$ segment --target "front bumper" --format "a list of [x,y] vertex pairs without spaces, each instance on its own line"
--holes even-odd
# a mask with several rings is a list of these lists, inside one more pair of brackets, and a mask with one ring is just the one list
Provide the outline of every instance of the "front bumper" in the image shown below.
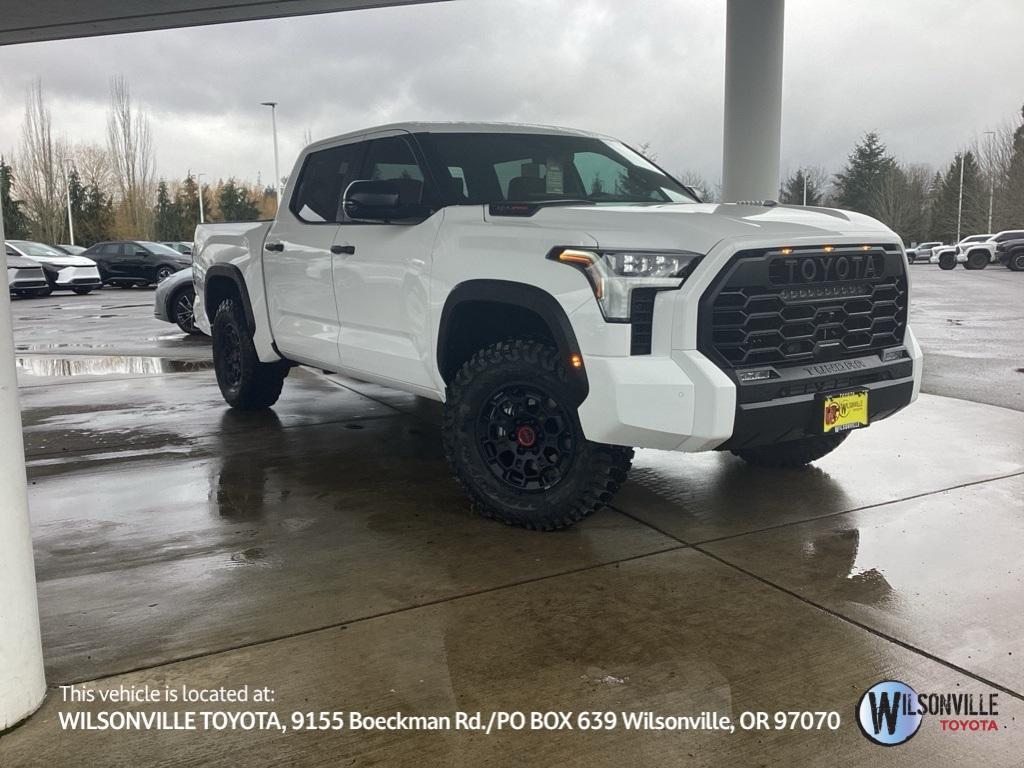
[[66,290],[88,288],[97,288],[103,284],[97,266],[43,267],[49,285],[55,289]]
[[8,272],[9,292],[13,294],[47,288],[48,284],[41,270],[37,269],[17,268],[8,268]]
[[699,351],[674,351],[671,356],[585,357],[590,392],[578,410],[583,433],[589,440],[610,444],[692,452],[769,444],[819,434],[820,395],[856,389],[869,391],[869,418],[872,423],[890,416],[918,398],[923,367],[921,351],[910,327],[904,337],[905,358],[884,364],[878,355],[843,361],[840,367],[810,366],[821,370],[808,372],[798,367],[783,368],[781,377],[764,383],[738,384]]

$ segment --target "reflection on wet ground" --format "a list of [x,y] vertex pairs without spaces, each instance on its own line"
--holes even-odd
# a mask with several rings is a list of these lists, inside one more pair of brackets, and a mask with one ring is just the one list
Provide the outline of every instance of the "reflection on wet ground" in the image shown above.
[[[313,732],[298,740],[256,731],[189,734],[189,760],[196,765],[354,764],[479,766],[513,753],[517,765],[815,765],[827,750],[830,764],[869,765],[881,755],[848,716],[860,694],[879,679],[894,677],[926,691],[1000,692],[1000,733],[946,735],[931,721],[897,754],[906,764],[1014,766],[1024,752],[1023,576],[1019,554],[1024,547],[1024,413],[927,395],[904,415],[863,430],[815,468],[777,472],[750,469],[729,455],[639,452],[633,477],[611,507],[569,531],[547,536],[503,527],[476,517],[447,471],[438,441],[439,405],[375,385],[295,369],[272,413],[246,414],[226,410],[207,364],[186,375],[49,382],[48,376],[21,391],[44,647],[50,684],[104,678],[102,685],[270,686],[280,711],[358,710],[373,715],[505,710],[638,711],[683,715],[807,709],[841,712],[842,728],[832,735],[788,731],[764,733],[501,733],[485,738],[463,734]],[[66,708],[53,692],[39,714],[0,740],[0,765],[145,764],[145,756],[181,749],[180,733],[77,734],[59,730],[55,713]],[[188,360],[150,342],[145,358]],[[140,319],[135,344],[164,334]]]
[[121,355],[95,356],[78,355],[63,357],[23,356],[16,357],[16,367],[22,372],[33,376],[48,377],[58,377],[94,375],[179,373],[211,369],[213,365],[212,360],[177,360],[159,357],[125,356]]

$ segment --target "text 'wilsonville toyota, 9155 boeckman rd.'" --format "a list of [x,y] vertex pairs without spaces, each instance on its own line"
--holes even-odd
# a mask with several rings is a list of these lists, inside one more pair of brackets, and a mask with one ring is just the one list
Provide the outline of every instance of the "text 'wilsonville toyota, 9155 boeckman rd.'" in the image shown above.
[[320,141],[301,152],[274,222],[199,225],[195,240],[196,325],[212,335],[217,379],[227,402],[239,409],[265,409],[275,403],[291,365],[307,364],[445,402],[443,441],[450,466],[480,512],[505,522],[540,529],[563,528],[607,503],[626,477],[635,446],[680,451],[728,450],[752,464],[776,467],[801,466],[834,451],[853,430],[889,416],[916,399],[921,382],[921,352],[908,325],[909,283],[903,246],[898,235],[871,217],[839,210],[781,206],[769,201],[702,205],[692,191],[621,142],[595,134],[538,126],[479,124],[397,124]]

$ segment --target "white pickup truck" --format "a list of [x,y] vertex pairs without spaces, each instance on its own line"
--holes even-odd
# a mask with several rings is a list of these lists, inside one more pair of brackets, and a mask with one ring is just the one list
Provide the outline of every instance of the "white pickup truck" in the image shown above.
[[876,220],[851,212],[759,202],[702,205],[691,190],[615,139],[578,131],[523,125],[414,123],[379,127],[317,142],[300,153],[274,222],[200,225],[195,232],[195,323],[212,336],[217,379],[226,401],[235,408],[259,409],[273,406],[292,365],[309,365],[445,402],[442,441],[451,468],[480,512],[504,522],[544,530],[566,527],[607,503],[626,477],[635,446],[678,451],[725,450],[757,466],[786,467],[808,464],[833,450],[855,429],[892,415],[918,397],[923,358],[908,324],[909,279],[900,238]]

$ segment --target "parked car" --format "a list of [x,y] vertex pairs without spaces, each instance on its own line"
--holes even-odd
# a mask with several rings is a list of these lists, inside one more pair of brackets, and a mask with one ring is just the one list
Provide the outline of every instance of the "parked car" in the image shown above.
[[104,283],[122,287],[158,283],[180,270],[191,266],[192,261],[190,257],[160,243],[148,241],[112,241],[94,244],[83,254],[96,260]]
[[938,264],[941,269],[948,270],[954,269],[957,263],[967,263],[964,254],[964,250],[974,244],[982,243],[991,238],[993,234],[981,234],[964,237],[957,243],[933,248],[930,263]]
[[943,245],[940,241],[928,241],[913,247],[906,249],[907,258],[909,263],[926,262],[930,260],[932,254],[932,250]]
[[304,363],[444,402],[441,440],[450,468],[480,513],[506,523],[545,531],[569,526],[607,503],[626,479],[635,446],[682,451],[723,450],[763,467],[800,467],[831,453],[855,430],[889,417],[914,401],[920,389],[923,355],[909,327],[909,270],[900,237],[884,224],[860,213],[782,206],[772,201],[703,205],[678,181],[622,143],[593,133],[524,125],[403,123],[335,137],[306,147],[289,176],[277,217],[271,222],[201,224],[196,228],[194,322],[213,337],[215,375],[226,403],[240,410],[268,409],[277,401],[291,366]]
[[154,316],[161,321],[177,324],[182,331],[191,334],[201,334],[202,332],[194,322],[193,306],[195,295],[193,283],[193,271],[191,267],[175,273],[158,284],[154,298]]
[[100,287],[102,283],[96,262],[82,255],[69,255],[43,243],[20,240],[6,240],[7,244],[19,255],[39,263],[45,274],[49,290],[71,290],[78,294],[86,294]]
[[1024,271],[1024,234],[1018,239],[1006,239],[999,242],[996,246],[996,259],[1013,271]]
[[161,244],[171,248],[185,255],[192,256],[193,243],[182,241],[163,241]]
[[1024,238],[1024,230],[1004,230],[993,235],[981,235],[961,240],[954,255],[955,260],[951,260],[948,254],[945,259],[945,267],[941,261],[939,266],[945,269],[953,269],[956,263],[962,263],[965,269],[972,270],[981,270],[998,260],[996,250],[998,244],[1005,241]]
[[69,255],[79,255],[87,249],[83,246],[67,244],[55,244],[50,246]]
[[47,295],[51,292],[42,267],[39,263],[21,256],[9,246],[6,248],[7,264],[7,274],[10,294],[20,296],[40,296]]

